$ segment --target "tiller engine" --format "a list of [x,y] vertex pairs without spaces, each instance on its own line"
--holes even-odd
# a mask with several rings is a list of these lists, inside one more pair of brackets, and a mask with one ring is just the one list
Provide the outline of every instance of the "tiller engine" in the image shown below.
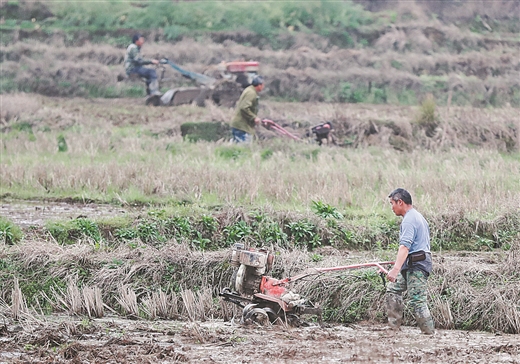
[[288,289],[290,283],[309,276],[322,274],[328,272],[371,267],[377,267],[383,279],[387,272],[383,266],[395,264],[392,262],[386,262],[368,263],[327,268],[315,268],[299,275],[279,280],[266,275],[272,268],[274,261],[274,255],[265,249],[245,249],[243,244],[235,244],[232,252],[231,263],[236,269],[231,280],[231,287],[223,289],[220,295],[225,300],[233,303],[243,308],[241,323],[247,323],[256,322],[261,324],[268,323],[284,322],[293,325],[298,325],[300,321],[299,317],[305,314],[316,315],[321,325],[322,308]]

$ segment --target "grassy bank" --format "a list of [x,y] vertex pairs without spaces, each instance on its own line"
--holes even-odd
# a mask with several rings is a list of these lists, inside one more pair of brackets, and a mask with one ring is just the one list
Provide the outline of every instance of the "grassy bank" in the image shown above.
[[[192,251],[187,245],[171,242],[159,248],[148,245],[135,248],[121,246],[110,251],[95,249],[92,245],[82,242],[64,247],[51,241],[35,240],[14,247],[3,246],[0,252],[1,276],[3,283],[0,299],[0,313],[23,320],[35,314],[61,312],[93,318],[114,314],[146,320],[228,318],[233,309],[214,298],[223,287],[228,286],[233,271],[228,262],[230,255],[228,250],[212,253]],[[507,254],[435,254],[433,275],[429,281],[430,307],[438,328],[474,329],[512,333],[519,333],[518,312],[515,307],[519,297],[517,263],[513,256],[518,252],[515,248]],[[385,320],[382,307],[384,288],[378,274],[371,270],[359,270],[321,276],[308,281],[301,281],[293,286],[293,290],[322,305],[326,321],[349,323],[364,320]],[[378,250],[367,254],[327,249],[318,254],[299,249],[290,251],[275,245],[276,259],[271,275],[278,278],[294,275],[316,266],[327,267],[387,259],[396,253],[392,250]],[[410,313],[406,311],[406,324],[414,323]]]

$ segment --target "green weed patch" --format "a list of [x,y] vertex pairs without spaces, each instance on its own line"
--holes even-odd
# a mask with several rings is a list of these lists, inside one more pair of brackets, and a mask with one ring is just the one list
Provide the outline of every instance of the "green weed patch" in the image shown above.
[[23,237],[22,229],[18,226],[9,220],[3,217],[0,217],[0,240],[3,244],[12,245],[18,243]]

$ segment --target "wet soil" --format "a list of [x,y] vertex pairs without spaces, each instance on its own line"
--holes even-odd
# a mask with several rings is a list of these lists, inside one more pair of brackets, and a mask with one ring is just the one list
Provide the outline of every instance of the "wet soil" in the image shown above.
[[255,325],[245,326],[232,322],[215,321],[197,322],[175,321],[135,321],[116,318],[106,318],[92,320],[53,316],[42,322],[25,327],[5,324],[0,332],[0,363],[163,363],[186,362],[217,363],[348,363],[352,362],[377,363],[520,363],[520,336],[496,333],[470,332],[451,330],[439,330],[432,336],[421,335],[416,327],[402,327],[399,332],[393,332],[378,324],[340,325],[325,327],[314,326],[293,328],[280,325],[264,327]]
[[113,217],[124,216],[129,213],[138,211],[140,208],[125,208],[117,206],[105,204],[99,204],[87,202],[83,203],[63,201],[31,201],[9,200],[2,200],[0,207],[0,216],[7,218],[14,223],[23,228],[34,226],[43,226],[46,221],[61,220],[81,218],[97,219],[105,217]]

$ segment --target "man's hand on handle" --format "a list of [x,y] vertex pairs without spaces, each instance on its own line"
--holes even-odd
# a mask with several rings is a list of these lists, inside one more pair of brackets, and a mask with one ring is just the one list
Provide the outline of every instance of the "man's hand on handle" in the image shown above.
[[152,64],[157,65],[159,64],[159,61],[155,59],[153,59],[151,60]]
[[397,276],[400,272],[400,270],[394,267],[394,268],[387,273],[387,277],[390,282],[395,282],[397,280]]
[[403,245],[400,245],[398,251],[397,257],[395,261],[394,267],[388,272],[387,277],[388,278],[390,282],[395,282],[397,279],[398,274],[400,273],[401,269],[407,258],[410,249]]

